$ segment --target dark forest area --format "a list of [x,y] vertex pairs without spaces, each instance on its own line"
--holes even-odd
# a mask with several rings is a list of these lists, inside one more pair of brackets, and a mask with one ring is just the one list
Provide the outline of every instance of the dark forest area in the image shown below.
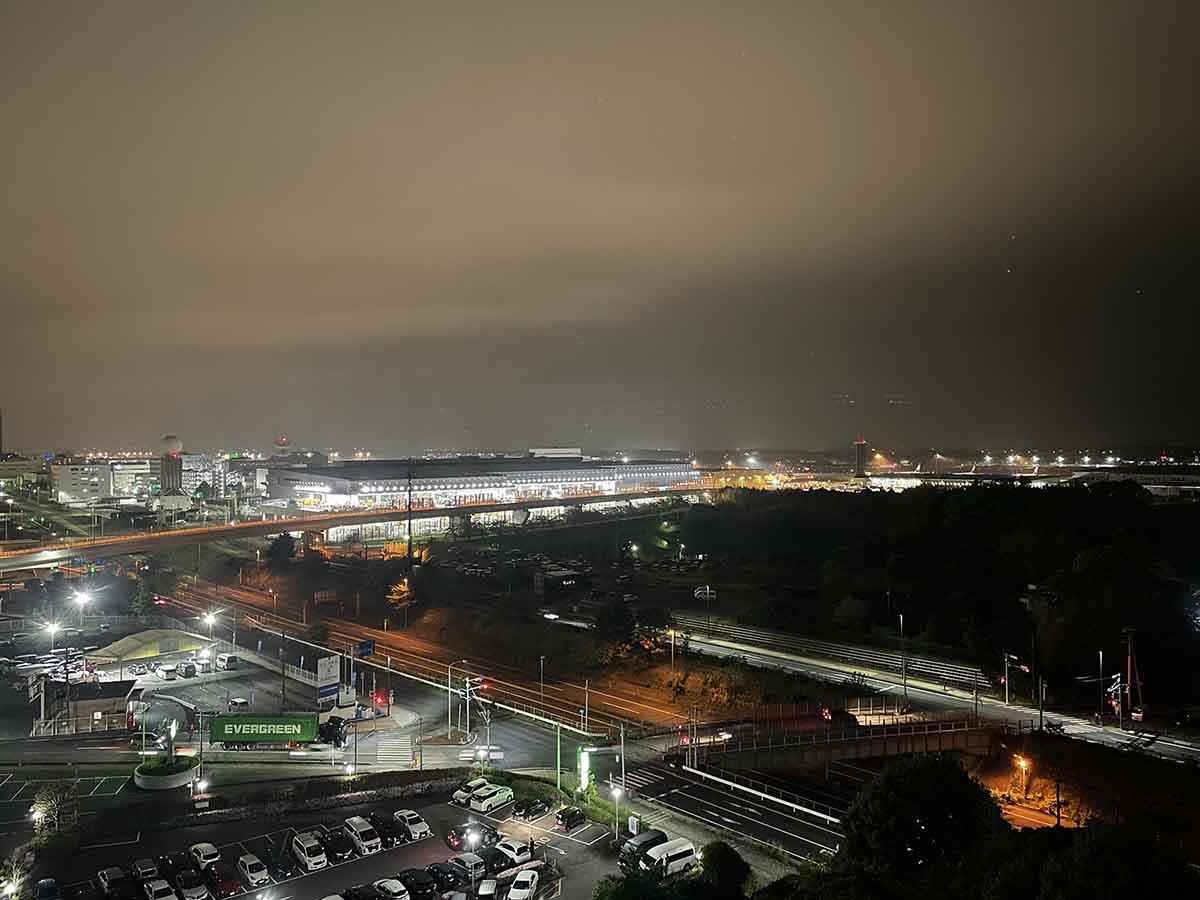
[[1060,697],[1083,692],[1081,678],[1096,675],[1101,650],[1110,673],[1126,662],[1125,629],[1131,628],[1147,703],[1182,702],[1196,696],[1200,640],[1197,585],[1200,581],[1200,504],[1159,504],[1138,485],[1127,483],[1046,488],[983,486],[954,490],[923,488],[901,492],[726,492],[714,506],[696,506],[685,515],[680,533],[689,550],[723,562],[722,569],[749,572],[768,598],[761,607],[742,614],[741,620],[799,632],[895,642],[901,613],[912,645],[972,659],[995,672],[1007,651],[1041,675]]

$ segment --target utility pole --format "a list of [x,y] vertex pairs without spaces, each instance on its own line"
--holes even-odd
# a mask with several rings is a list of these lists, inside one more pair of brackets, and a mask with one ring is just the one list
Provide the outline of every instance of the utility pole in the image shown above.
[[1038,680],[1038,701],[1039,723],[1039,731],[1044,730],[1044,705],[1045,687],[1043,678],[1039,675]]
[[1009,656],[1007,652],[1004,652],[1004,671],[1005,693],[1005,705],[1008,706],[1010,701],[1009,688]]
[[589,699],[590,695],[589,680],[585,679],[585,696],[584,719],[584,732],[588,730],[590,711],[589,713]]
[[625,774],[626,770],[625,755],[625,738],[624,723],[620,723],[620,744],[621,774],[621,788],[623,792],[626,788],[626,781]]
[[285,656],[286,634],[286,629],[281,627],[281,643],[279,653],[281,676],[281,710],[286,710],[286,660]]
[[561,778],[562,774],[561,763],[561,722],[556,723],[556,788],[561,793]]

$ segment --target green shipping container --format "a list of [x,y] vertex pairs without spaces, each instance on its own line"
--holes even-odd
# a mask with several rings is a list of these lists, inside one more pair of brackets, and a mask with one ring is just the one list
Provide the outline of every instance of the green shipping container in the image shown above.
[[315,712],[273,715],[220,715],[210,720],[210,738],[211,742],[252,743],[270,743],[287,742],[310,743],[316,741],[318,736],[318,716]]

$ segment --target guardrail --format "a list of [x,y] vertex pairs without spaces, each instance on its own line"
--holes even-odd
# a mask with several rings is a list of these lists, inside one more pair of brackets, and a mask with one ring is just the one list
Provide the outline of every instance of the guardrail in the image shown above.
[[[706,618],[683,613],[672,613],[675,623],[682,628],[714,638],[800,655],[819,656],[899,673],[905,668],[905,653],[872,648],[837,642],[815,640],[751,626],[745,626],[714,620],[710,623]],[[990,687],[990,681],[980,668],[930,657],[907,654],[907,671],[910,677],[922,678],[965,687]]]
[[794,793],[776,788],[754,779],[747,778],[735,772],[726,771],[715,767],[718,774],[684,765],[681,769],[690,774],[748,793],[761,799],[777,803],[793,810],[822,820],[831,824],[840,824],[841,818],[833,813],[844,813],[845,810],[836,808],[828,804],[818,804]]

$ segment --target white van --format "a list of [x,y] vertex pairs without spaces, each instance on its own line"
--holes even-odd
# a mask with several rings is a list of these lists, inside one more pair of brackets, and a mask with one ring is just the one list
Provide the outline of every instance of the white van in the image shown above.
[[312,832],[302,832],[295,835],[292,840],[291,849],[301,868],[306,872],[312,872],[326,867],[328,862],[322,846],[316,835]]
[[222,653],[216,657],[216,666],[217,670],[233,670],[239,668],[239,658],[236,654]]
[[682,837],[659,845],[648,850],[641,860],[642,867],[648,870],[659,866],[664,875],[670,875],[688,870],[698,862],[694,846],[692,842]]
[[344,829],[360,856],[364,856],[378,852],[381,848],[381,841],[377,831],[366,819],[360,816],[353,816],[345,820]]
[[168,681],[176,679],[176,666],[172,664],[160,666],[156,672],[157,675],[160,679]]

